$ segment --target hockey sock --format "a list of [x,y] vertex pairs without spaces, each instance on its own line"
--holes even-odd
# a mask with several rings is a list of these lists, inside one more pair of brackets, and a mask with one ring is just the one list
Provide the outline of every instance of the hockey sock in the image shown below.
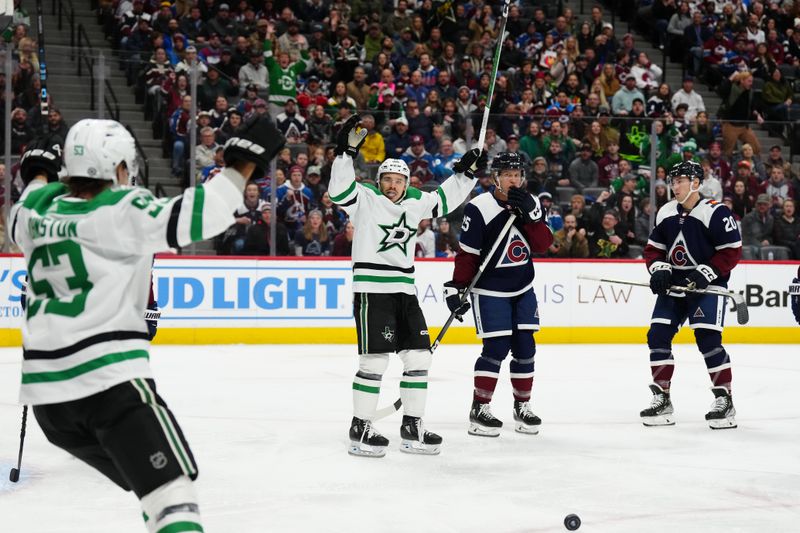
[[367,420],[372,420],[377,407],[382,376],[388,366],[389,358],[389,353],[379,354],[359,354],[359,369],[355,376],[353,383],[353,413],[355,417]]
[[674,370],[674,360],[671,348],[672,339],[676,331],[671,325],[652,323],[647,336],[650,351],[650,363],[653,382],[661,387],[663,391],[668,393],[669,391]]
[[510,335],[502,337],[484,338],[482,354],[476,361],[474,368],[474,401],[482,403],[490,403],[495,389],[502,360],[506,357],[510,349],[511,339]]
[[530,400],[534,374],[534,360],[536,349],[532,331],[524,331],[516,330],[513,335],[512,346],[512,352],[513,358],[509,366],[514,399],[520,402],[526,402]]
[[697,328],[695,332],[696,343],[703,356],[713,386],[718,386],[725,387],[730,394],[731,391],[732,373],[729,355],[721,344],[721,332],[703,328],[704,329]]
[[404,412],[406,416],[423,417],[427,398],[428,376],[428,370],[431,364],[432,356],[430,350],[404,350],[398,353],[404,365],[404,372],[400,384],[400,396],[404,406]]
[[192,481],[186,476],[181,476],[157,488],[140,499],[144,518],[149,533],[156,533],[203,532],[202,528],[196,494]]

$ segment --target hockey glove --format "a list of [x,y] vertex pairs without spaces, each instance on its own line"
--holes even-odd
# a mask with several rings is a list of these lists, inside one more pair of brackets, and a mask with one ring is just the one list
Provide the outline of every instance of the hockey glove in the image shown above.
[[520,218],[527,222],[535,222],[541,220],[543,215],[541,207],[537,199],[536,199],[524,189],[520,188],[512,187],[507,191],[507,199],[506,204],[514,210]]
[[453,165],[454,172],[458,173],[462,173],[471,179],[475,178],[478,171],[486,167],[488,163],[488,157],[485,151],[482,151],[477,148],[473,148],[465,154],[457,161]]
[[463,322],[463,315],[469,310],[471,306],[469,302],[465,300],[462,303],[462,299],[466,291],[466,288],[456,286],[453,281],[451,281],[444,284],[444,295],[446,303],[449,309],[458,321]]
[[360,148],[363,144],[368,133],[366,128],[359,128],[358,125],[362,119],[359,115],[353,115],[345,121],[336,137],[337,145],[334,152],[338,156],[346,153],[352,158],[356,158],[359,152]]
[[697,268],[688,274],[685,279],[685,284],[688,289],[704,289],[708,287],[710,283],[718,277],[716,270],[710,266],[701,264],[696,267]]
[[791,307],[796,320],[800,325],[800,278],[794,278],[791,285],[789,290],[791,299]]
[[160,318],[161,314],[156,302],[150,303],[145,311],[144,316],[148,329],[149,340],[153,340],[157,332],[158,322]]
[[264,175],[271,161],[286,144],[286,140],[270,118],[266,116],[256,116],[238,129],[235,137],[231,137],[225,144],[223,156],[226,166],[231,166],[234,162],[245,161],[255,164],[256,170],[250,178],[258,178]]
[[666,295],[671,287],[671,276],[672,268],[668,263],[657,261],[652,264],[649,269],[651,274],[650,283],[650,287],[653,294],[660,295]]
[[25,185],[31,182],[36,176],[45,175],[48,182],[54,182],[59,180],[58,174],[61,169],[62,164],[61,147],[58,143],[51,143],[49,138],[38,138],[27,145],[26,150],[23,154],[20,160],[20,175]]

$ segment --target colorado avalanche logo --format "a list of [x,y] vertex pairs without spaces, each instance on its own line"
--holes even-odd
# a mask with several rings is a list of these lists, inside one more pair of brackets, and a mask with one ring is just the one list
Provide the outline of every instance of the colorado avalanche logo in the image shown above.
[[686,266],[688,262],[687,251],[682,243],[675,246],[671,251],[671,264],[678,266]]
[[500,258],[496,267],[500,268],[505,267],[513,267],[518,266],[528,261],[530,257],[530,251],[529,246],[525,239],[514,228],[506,244],[505,252]]

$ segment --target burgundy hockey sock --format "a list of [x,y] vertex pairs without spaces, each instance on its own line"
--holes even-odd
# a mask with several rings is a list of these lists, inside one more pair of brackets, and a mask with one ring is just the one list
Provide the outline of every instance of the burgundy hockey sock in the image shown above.
[[674,364],[663,365],[651,366],[651,372],[654,383],[661,387],[664,392],[669,392],[669,391],[674,370]]
[[482,403],[488,403],[491,401],[497,382],[497,375],[498,374],[484,371],[476,371],[474,377],[474,391],[473,400]]
[[719,371],[709,372],[709,375],[713,386],[718,386],[725,387],[728,391],[729,395],[731,393],[732,373],[730,368],[725,368]]
[[533,380],[533,376],[531,375],[523,377],[517,377],[512,374],[511,379],[513,394],[515,401],[526,402],[530,400]]

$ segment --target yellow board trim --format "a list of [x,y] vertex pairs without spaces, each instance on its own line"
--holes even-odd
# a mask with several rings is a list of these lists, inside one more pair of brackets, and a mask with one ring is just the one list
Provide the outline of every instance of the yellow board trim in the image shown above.
[[[154,344],[206,345],[214,344],[356,344],[356,328],[249,328],[159,328]],[[646,344],[647,327],[547,327],[536,333],[537,344]],[[723,333],[723,342],[731,344],[800,344],[800,327],[726,327]],[[445,336],[444,344],[480,344],[472,327],[452,327]],[[0,329],[0,346],[10,347],[21,346],[21,332],[16,329]],[[674,339],[677,344],[695,343],[692,329],[683,327]],[[441,328],[430,328],[431,339],[435,338]]]

